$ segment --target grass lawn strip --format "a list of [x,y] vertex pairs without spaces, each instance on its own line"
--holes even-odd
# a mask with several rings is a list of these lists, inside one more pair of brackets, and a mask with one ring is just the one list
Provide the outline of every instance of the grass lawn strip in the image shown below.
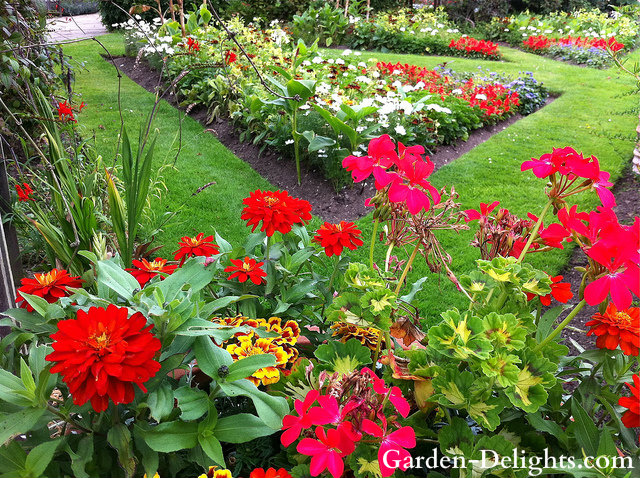
[[[595,70],[565,64],[510,48],[504,48],[505,62],[375,53],[364,53],[361,57],[433,67],[446,62],[453,70],[466,71],[482,68],[516,75],[522,71],[530,71],[560,98],[541,110],[521,120],[436,172],[431,178],[435,186],[455,186],[464,209],[478,207],[480,202],[500,200],[502,206],[524,217],[528,211],[537,215],[545,202],[544,183],[529,173],[520,173],[521,161],[549,152],[554,147],[572,146],[577,150],[598,157],[603,169],[611,172],[614,181],[618,178],[631,157],[637,116],[634,109],[637,101],[629,92],[634,83],[615,70]],[[232,243],[244,240],[247,230],[240,217],[242,199],[255,189],[273,187],[223,146],[196,121],[186,117],[182,133],[183,147],[176,166],[179,171],[166,173],[163,178],[168,189],[156,207],[157,214],[173,210],[187,202],[177,220],[171,221],[155,239],[167,247],[161,254],[168,256],[181,235],[216,230]],[[99,56],[103,51],[96,43],[85,42],[64,47],[66,52],[85,65],[86,70],[77,72],[76,89],[89,106],[80,117],[85,136],[95,134],[97,148],[109,164],[114,158],[115,146],[111,139],[120,127],[117,106],[117,79],[113,67]],[[160,132],[155,159],[158,167],[173,160],[177,144],[178,111],[162,101],[154,125]],[[432,276],[420,297],[428,322],[437,321],[436,311],[444,304],[463,306],[464,300],[445,277]],[[144,120],[154,101],[154,96],[125,77],[122,81],[123,115],[131,133],[135,124]],[[453,268],[456,273],[468,272],[479,255],[477,250],[469,246],[473,230],[460,234],[439,234],[444,246],[454,259]],[[567,261],[569,250],[545,255],[544,263],[532,259],[533,264],[555,275]],[[124,49],[120,34],[111,34],[100,38],[114,56],[122,54]],[[421,276],[429,273],[424,261],[418,261],[411,274]],[[584,196],[584,207],[594,208],[599,204],[594,194]],[[370,216],[357,223],[366,235],[372,230]],[[353,260],[365,261],[368,251],[363,247],[352,255]],[[194,197],[190,196],[196,189],[212,180],[217,183]],[[378,262],[382,260],[386,248],[380,244],[376,249]],[[633,52],[629,61],[638,61],[640,52]],[[341,52],[330,50],[325,55],[339,56]]]

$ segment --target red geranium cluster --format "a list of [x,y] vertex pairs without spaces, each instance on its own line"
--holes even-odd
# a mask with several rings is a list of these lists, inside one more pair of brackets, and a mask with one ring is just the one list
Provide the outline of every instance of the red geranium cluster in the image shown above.
[[616,40],[613,36],[607,39],[600,38],[578,37],[574,37],[550,38],[544,35],[539,35],[529,37],[523,41],[523,46],[528,49],[535,51],[545,50],[555,45],[576,47],[585,49],[594,48],[604,50],[609,49],[614,52],[624,49],[624,45]]
[[[633,225],[621,225],[612,208],[615,204],[615,199],[609,188],[612,184],[608,181],[609,173],[600,170],[599,161],[593,156],[586,158],[571,148],[564,148],[523,163],[521,170],[531,169],[537,177],[548,179],[550,186],[546,192],[556,209],[559,224],[553,224],[539,233],[544,245],[562,248],[563,241],[575,241],[587,255],[588,261],[586,276],[590,281],[584,290],[584,298],[589,305],[597,305],[606,300],[609,294],[617,309],[627,309],[631,304],[634,294],[640,297],[640,218],[636,217]],[[587,212],[577,212],[577,205],[569,208],[563,200],[567,197],[587,190],[596,190],[603,205],[595,211]]]
[[499,57],[498,45],[490,41],[484,40],[479,40],[465,35],[457,40],[450,40],[449,48],[470,53],[477,53],[484,56],[491,57]]
[[265,191],[258,190],[251,192],[249,197],[243,200],[244,208],[242,212],[241,219],[247,221],[247,225],[252,227],[252,233],[257,228],[260,222],[262,222],[261,231],[266,233],[267,236],[272,237],[277,230],[283,234],[290,232],[293,224],[303,224],[311,220],[311,205],[307,201],[290,196],[287,191]]
[[432,204],[440,203],[440,193],[427,179],[434,169],[434,165],[425,154],[424,148],[418,145],[406,147],[399,141],[397,153],[395,144],[388,135],[383,135],[370,141],[367,156],[347,156],[342,163],[343,167],[352,174],[354,182],[361,182],[373,174],[376,189],[380,191],[386,188],[390,203],[403,203],[413,216],[422,210],[428,211]]
[[194,38],[188,38],[186,48],[187,46],[188,51],[191,52],[200,51],[200,46],[198,41],[193,39]]
[[[410,456],[406,448],[412,448],[416,446],[415,431],[409,426],[401,427],[397,422],[397,413],[406,418],[410,410],[410,406],[398,387],[389,387],[371,370],[366,368],[339,379],[337,374],[330,378],[324,371],[320,376],[320,387],[325,389],[323,394],[318,390],[310,390],[303,401],[296,400],[294,407],[297,415],[288,415],[284,417],[283,424],[282,444],[287,447],[297,440],[302,433],[303,437],[296,447],[300,454],[311,456],[310,471],[312,476],[317,476],[327,469],[334,478],[338,478],[343,474],[344,464],[343,459],[351,455],[360,444],[372,445],[378,453],[378,461],[382,477],[392,476],[396,469],[386,466],[387,461],[382,458],[392,453],[395,461],[401,464],[399,469],[406,470],[408,464],[406,458]],[[388,403],[394,409],[390,415],[386,415],[384,408]]]
[[508,113],[515,107],[519,106],[520,100],[517,92],[509,89],[500,83],[488,84],[476,84],[473,77],[464,82],[457,81],[448,76],[427,68],[413,65],[397,63],[396,64],[379,62],[377,68],[381,74],[403,79],[407,83],[411,83],[412,85],[423,84],[423,89],[440,96],[443,101],[447,97],[452,95],[465,101],[472,107],[478,106],[486,117],[500,117]]

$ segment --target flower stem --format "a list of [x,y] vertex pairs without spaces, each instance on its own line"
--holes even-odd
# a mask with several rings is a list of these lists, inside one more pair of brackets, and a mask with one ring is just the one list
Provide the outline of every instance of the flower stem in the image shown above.
[[413,261],[414,261],[418,251],[421,244],[420,241],[417,241],[413,251],[402,274],[395,290],[396,297],[400,291],[405,280],[409,270],[412,265]]
[[559,325],[541,342],[534,348],[534,352],[538,351],[542,348],[548,343],[556,338],[562,331],[572,320],[584,306],[586,303],[585,299],[582,299],[575,307]]
[[527,252],[534,240],[543,222],[544,217],[553,203],[551,198],[547,203],[542,211],[540,216],[533,229],[528,240],[519,257],[517,261],[519,264],[523,260]]
[[377,231],[379,225],[379,221],[378,220],[374,220],[374,222],[371,239],[369,255],[369,264],[371,269],[375,268],[374,267],[374,250],[375,242]]

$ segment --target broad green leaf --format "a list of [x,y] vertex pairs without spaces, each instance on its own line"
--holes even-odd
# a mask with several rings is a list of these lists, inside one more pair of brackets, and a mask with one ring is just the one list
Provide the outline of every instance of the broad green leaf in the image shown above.
[[268,367],[272,367],[276,365],[276,360],[274,356],[270,354],[260,354],[246,357],[236,361],[229,366],[229,375],[224,379],[228,382],[233,382],[233,381],[246,378],[250,376],[256,371],[262,368]]
[[224,349],[215,345],[209,337],[198,337],[195,342],[194,347],[194,351],[199,368],[207,375],[217,381],[220,379],[218,372],[222,365],[229,367],[233,362],[231,355]]
[[245,396],[251,399],[261,420],[268,426],[274,429],[280,429],[282,425],[282,418],[289,413],[289,406],[284,398],[270,395],[260,390],[252,383],[244,379],[233,382],[219,383],[219,385],[225,394],[231,397],[236,396]]
[[96,265],[97,277],[97,282],[107,287],[115,292],[121,297],[128,301],[132,300],[134,291],[140,289],[138,281],[130,274],[123,269],[113,260],[101,261]]
[[80,439],[76,452],[72,451],[69,445],[66,446],[66,450],[71,459],[71,467],[74,477],[81,478],[90,478],[90,476],[85,469],[88,463],[90,463],[93,458],[93,452],[94,448],[93,439],[93,435],[87,435]]
[[32,476],[38,477],[42,475],[53,458],[58,447],[63,441],[62,439],[58,439],[42,443],[32,448],[26,457],[25,468]]
[[593,420],[586,412],[577,400],[574,397],[571,401],[571,411],[573,416],[574,422],[572,426],[575,438],[581,448],[587,456],[596,456],[597,454],[600,440],[600,433]]
[[152,450],[163,453],[169,453],[192,448],[196,446],[198,442],[198,427],[197,423],[193,422],[172,421],[167,423],[162,423],[150,430],[141,432],[145,441]]
[[260,437],[271,435],[277,431],[268,426],[259,418],[254,415],[242,413],[231,416],[220,418],[214,431],[215,435],[220,441],[230,443],[244,443]]
[[352,372],[362,365],[366,365],[371,363],[371,351],[360,343],[357,339],[353,338],[344,343],[337,341],[330,341],[326,344],[319,345],[314,353],[319,361],[329,365],[332,372],[338,372],[341,376]]
[[206,436],[198,436],[198,442],[208,457],[220,466],[225,466],[224,456],[223,454],[222,447],[219,440],[216,436],[212,435]]
[[45,409],[41,408],[26,408],[17,412],[11,413],[0,417],[0,445],[4,444],[8,440],[12,437],[25,433],[31,430],[31,429],[45,413]]
[[488,359],[493,347],[485,335],[485,329],[482,319],[466,313],[462,316],[457,309],[452,309],[441,314],[444,320],[438,325],[428,330],[429,346],[439,353],[455,359],[466,360],[474,357],[484,360]]
[[149,394],[147,400],[146,400],[150,410],[151,417],[160,422],[170,415],[174,408],[174,398],[173,391],[168,383],[164,383],[159,387]]
[[174,300],[180,291],[188,284],[192,293],[199,291],[210,283],[215,274],[214,268],[207,268],[197,260],[192,258],[186,261],[184,265],[175,272],[156,285],[162,292],[165,298],[166,302],[170,302]]
[[182,411],[180,418],[185,421],[196,420],[201,417],[207,412],[209,401],[207,394],[202,390],[201,390],[184,386],[175,390],[174,394],[176,399],[178,400],[178,406]]
[[119,464],[124,469],[126,477],[132,477],[136,466],[135,458],[133,452],[131,435],[129,430],[123,423],[118,423],[110,428],[107,434],[107,442],[116,450]]

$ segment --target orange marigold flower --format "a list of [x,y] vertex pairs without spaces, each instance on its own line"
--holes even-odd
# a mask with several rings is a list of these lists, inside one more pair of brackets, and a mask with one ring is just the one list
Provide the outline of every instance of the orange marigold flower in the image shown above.
[[60,373],[70,392],[76,405],[82,405],[89,401],[96,412],[101,412],[107,409],[110,399],[116,404],[133,402],[135,395],[133,383],[146,393],[145,382],[152,378],[161,367],[159,363],[153,359],[155,354],[161,347],[161,343],[151,332],[152,325],[147,326],[147,319],[139,312],[128,317],[129,309],[111,304],[106,308],[91,307],[87,313],[79,309],[76,318],[58,322],[58,332],[51,335],[54,352],[45,357],[48,361],[55,362],[50,373]]
[[372,350],[376,350],[379,337],[379,334],[377,330],[371,327],[367,328],[360,327],[346,322],[337,322],[329,327],[335,331],[332,334],[333,337],[340,337],[340,342],[346,343],[350,339],[355,338],[363,345]]
[[270,237],[277,231],[285,234],[291,231],[292,225],[297,224],[303,224],[311,220],[311,205],[307,201],[292,197],[287,191],[265,191],[258,190],[251,192],[249,197],[242,200],[245,207],[240,218],[247,221],[247,225],[252,227],[252,233],[256,229],[260,222],[262,222],[261,231]]
[[208,470],[206,474],[202,474],[197,478],[232,478],[231,472],[227,469],[220,469],[216,466],[209,466]]
[[35,193],[26,181],[22,186],[16,184],[15,186],[18,196],[18,200],[21,202],[35,201],[35,199],[29,196]]
[[312,241],[321,245],[325,250],[326,255],[330,257],[334,255],[341,256],[344,247],[354,251],[358,247],[363,245],[363,241],[360,239],[361,231],[357,228],[353,222],[348,222],[342,221],[338,224],[332,224],[325,222],[318,230]]
[[258,387],[261,383],[265,385],[278,382],[281,374],[277,368],[286,366],[290,355],[281,347],[275,344],[273,339],[269,338],[256,338],[254,334],[251,335],[238,337],[238,344],[230,344],[226,349],[232,356],[235,361],[254,355],[266,354],[270,354],[274,356],[276,360],[276,366],[266,367],[259,369],[247,378]]
[[584,324],[592,328],[587,333],[587,335],[597,335],[596,346],[602,349],[605,348],[611,350],[616,349],[619,345],[625,355],[638,356],[640,345],[640,308],[632,307],[619,311],[613,303],[609,303],[604,314],[597,313],[592,316],[592,320]]
[[266,471],[262,468],[257,468],[252,471],[249,478],[292,478],[288,471],[283,468],[277,470],[274,468],[270,468]]
[[[160,274],[170,275],[177,269],[178,265],[167,265],[167,259],[157,258],[151,262],[150,262],[145,259],[132,261],[133,268],[127,268],[126,271],[130,272],[136,279],[142,288],[153,278]],[[161,276],[161,280],[166,277]]]
[[263,281],[263,277],[267,276],[266,272],[260,267],[264,265],[264,262],[259,262],[246,256],[243,260],[237,259],[230,259],[233,265],[229,266],[224,269],[225,272],[234,272],[227,278],[230,280],[237,278],[239,282],[243,283],[248,280],[257,285],[261,284]]
[[66,270],[59,270],[55,268],[49,272],[40,274],[36,273],[33,279],[23,278],[21,281],[22,286],[17,289],[17,295],[16,302],[22,308],[26,308],[30,313],[34,310],[31,306],[20,294],[23,293],[34,295],[44,298],[49,303],[56,303],[60,298],[69,296],[68,287],[76,288],[81,287],[82,281],[79,276],[75,277],[70,276]]
[[213,255],[219,254],[218,246],[214,244],[214,240],[213,236],[204,237],[204,233],[200,233],[195,237],[184,236],[178,244],[180,247],[175,253],[174,260],[180,260],[180,266],[182,266],[187,258],[195,256],[209,257]]
[[632,377],[634,386],[626,383],[632,393],[632,397],[620,397],[618,401],[619,405],[628,409],[622,416],[622,421],[626,428],[635,428],[640,427],[640,374],[636,374]]

